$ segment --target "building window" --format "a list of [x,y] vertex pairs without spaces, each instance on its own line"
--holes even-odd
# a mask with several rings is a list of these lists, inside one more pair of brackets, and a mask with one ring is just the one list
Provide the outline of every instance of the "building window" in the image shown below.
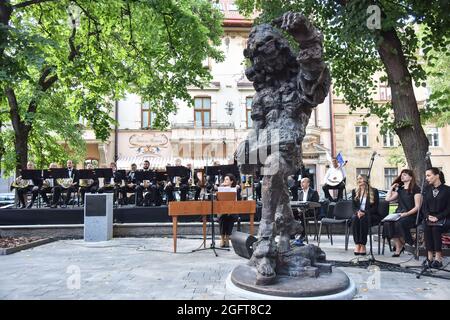
[[356,142],[356,146],[359,147],[368,147],[368,127],[366,126],[356,126],[355,128]]
[[365,175],[367,176],[369,172],[369,168],[357,168],[356,171],[356,178],[359,175]]
[[252,128],[251,110],[252,106],[253,97],[247,97],[246,100],[246,128]]
[[238,11],[238,7],[237,6],[234,2],[230,2],[229,4],[228,2],[228,11]]
[[194,111],[194,118],[195,126],[198,127],[210,127],[211,123],[211,98],[209,97],[197,97],[193,100],[195,100]]
[[393,182],[396,178],[398,175],[398,169],[396,168],[385,168],[384,170],[385,186],[385,190],[389,190],[390,189]]
[[438,128],[431,128],[427,130],[427,135],[429,142],[430,146],[434,147],[438,147],[439,145],[439,132]]
[[379,100],[386,101],[390,101],[391,99],[391,88],[385,83],[381,83],[379,87]]
[[394,137],[395,137],[394,133],[391,131],[387,131],[383,136],[383,146],[386,147],[395,147],[395,141]]
[[99,166],[99,164],[97,159],[86,159],[84,162],[84,169],[86,169],[88,164],[92,164],[94,168],[98,168]]
[[142,104],[141,109],[141,128],[146,129],[151,128],[154,126],[154,122],[156,118],[156,114],[152,111],[151,112],[149,104],[150,103],[146,102]]

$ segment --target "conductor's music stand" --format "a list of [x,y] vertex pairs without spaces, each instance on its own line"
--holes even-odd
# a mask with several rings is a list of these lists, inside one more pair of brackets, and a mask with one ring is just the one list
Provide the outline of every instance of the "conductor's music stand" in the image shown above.
[[[221,250],[228,251],[231,249],[227,248],[217,248],[215,244],[215,239],[214,216],[214,196],[215,198],[214,188],[212,188],[210,194],[209,194],[211,202],[210,225],[211,223],[211,243],[209,248],[202,248],[194,250],[191,251],[193,252],[207,250],[212,249],[216,257],[218,256],[216,250]],[[208,176],[219,176],[219,182],[223,171],[221,170],[224,169],[228,170],[227,166],[206,166],[205,169],[205,175]]]

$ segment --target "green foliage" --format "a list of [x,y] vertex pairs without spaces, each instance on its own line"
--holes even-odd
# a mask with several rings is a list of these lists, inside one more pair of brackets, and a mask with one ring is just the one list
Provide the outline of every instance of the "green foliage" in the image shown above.
[[[325,56],[330,66],[335,93],[343,95],[345,102],[349,105],[351,110],[365,108],[369,110],[367,117],[372,114],[378,116],[382,123],[381,128],[383,132],[396,127],[392,117],[392,103],[381,104],[374,102],[372,96],[378,85],[374,77],[376,72],[383,72],[385,68],[377,51],[377,47],[383,40],[380,31],[394,29],[400,38],[406,66],[414,82],[418,86],[427,82],[427,73],[423,67],[423,60],[435,66],[439,56],[449,56],[448,46],[450,42],[450,2],[443,0],[420,1],[414,0],[401,0],[397,1],[385,0],[376,1],[362,0],[344,1],[324,0],[236,0],[240,10],[245,14],[249,14],[255,10],[263,12],[257,22],[267,22],[289,10],[301,12],[313,19],[315,24],[324,34],[324,44]],[[381,30],[370,30],[367,26],[367,8],[374,3],[378,5],[384,14],[381,20]],[[430,97],[430,105],[440,106],[433,108],[431,114],[442,111],[444,107],[449,105],[448,90],[444,91],[437,89]],[[418,26],[424,27],[421,35],[416,31]],[[421,47],[423,56],[418,55]],[[404,81],[412,80],[405,77]],[[383,81],[388,79],[379,79]]]
[[401,147],[400,146],[390,151],[390,152],[388,156],[388,163],[393,166],[398,167],[398,166],[405,167],[407,163],[405,155]]
[[[202,62],[209,57],[218,61],[224,58],[217,48],[220,42],[222,15],[207,0],[56,0],[30,4],[23,7],[13,7],[26,1],[10,1],[13,9],[8,26],[0,24],[0,115],[3,125],[0,139],[7,148],[1,160],[6,170],[10,170],[15,166],[13,136],[11,132],[8,101],[5,96],[5,88],[12,88],[17,96],[20,118],[31,127],[28,143],[30,158],[44,164],[67,157],[62,146],[57,146],[55,142],[65,142],[76,158],[83,159],[85,147],[79,122],[83,118],[101,141],[108,139],[114,121],[111,117],[114,101],[122,97],[127,92],[139,94],[144,101],[148,101],[157,115],[155,126],[162,129],[167,125],[167,116],[176,110],[175,100],[183,100],[193,105],[187,86],[203,86],[211,80],[210,71],[202,66]],[[36,112],[29,112],[31,103],[37,105]],[[42,80],[50,85],[45,87]]]

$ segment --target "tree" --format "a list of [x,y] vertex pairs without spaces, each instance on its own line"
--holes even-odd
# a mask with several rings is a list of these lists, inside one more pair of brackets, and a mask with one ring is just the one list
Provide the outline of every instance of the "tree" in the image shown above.
[[[248,14],[257,10],[261,12],[259,21],[269,21],[289,10],[302,12],[312,18],[325,35],[325,55],[330,64],[334,87],[338,94],[343,94],[345,100],[352,110],[363,107],[370,111],[366,116],[375,115],[380,118],[383,132],[390,128],[396,132],[400,139],[409,167],[415,171],[417,177],[422,177],[426,166],[431,166],[430,162],[424,162],[429,143],[421,124],[421,116],[415,96],[413,83],[425,86],[427,75],[418,58],[420,48],[423,52],[424,60],[433,60],[436,52],[445,52],[448,56],[446,49],[450,42],[450,19],[448,15],[450,3],[444,0],[425,1],[411,0],[381,0],[377,1],[361,0],[328,0],[324,1],[314,0],[237,0],[237,4],[244,13]],[[372,98],[376,85],[374,78],[375,72],[385,72],[392,94],[392,102],[383,105],[376,104]],[[418,25],[423,26],[423,36],[419,38],[416,29]]]
[[[29,155],[42,159],[41,152],[58,158],[64,148],[82,149],[80,119],[86,119],[98,138],[104,140],[108,137],[113,119],[109,116],[114,102],[127,92],[136,93],[149,102],[157,116],[155,124],[161,128],[167,125],[167,115],[176,110],[175,101],[179,99],[193,103],[186,87],[193,86],[201,87],[211,79],[210,71],[203,67],[203,61],[209,57],[220,61],[223,57],[216,47],[220,44],[221,26],[221,13],[207,0],[18,0],[0,0],[0,127],[2,131],[0,142],[0,157],[7,170],[14,166],[18,169],[25,167]],[[63,140],[67,143],[55,145]]]
[[[435,52],[433,49],[434,57],[425,64],[424,68],[428,75],[427,86],[430,90],[430,98],[423,113],[424,119],[440,127],[450,124],[450,80],[448,76],[448,70],[450,70],[450,55],[446,54],[443,52]],[[449,45],[445,51],[450,52],[450,46]]]

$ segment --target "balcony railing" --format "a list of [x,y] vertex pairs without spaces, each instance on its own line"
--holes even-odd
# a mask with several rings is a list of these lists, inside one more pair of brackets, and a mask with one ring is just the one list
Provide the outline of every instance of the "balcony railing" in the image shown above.
[[171,129],[233,129],[235,128],[234,123],[212,123],[208,126],[198,126],[194,123],[172,123],[171,125]]

